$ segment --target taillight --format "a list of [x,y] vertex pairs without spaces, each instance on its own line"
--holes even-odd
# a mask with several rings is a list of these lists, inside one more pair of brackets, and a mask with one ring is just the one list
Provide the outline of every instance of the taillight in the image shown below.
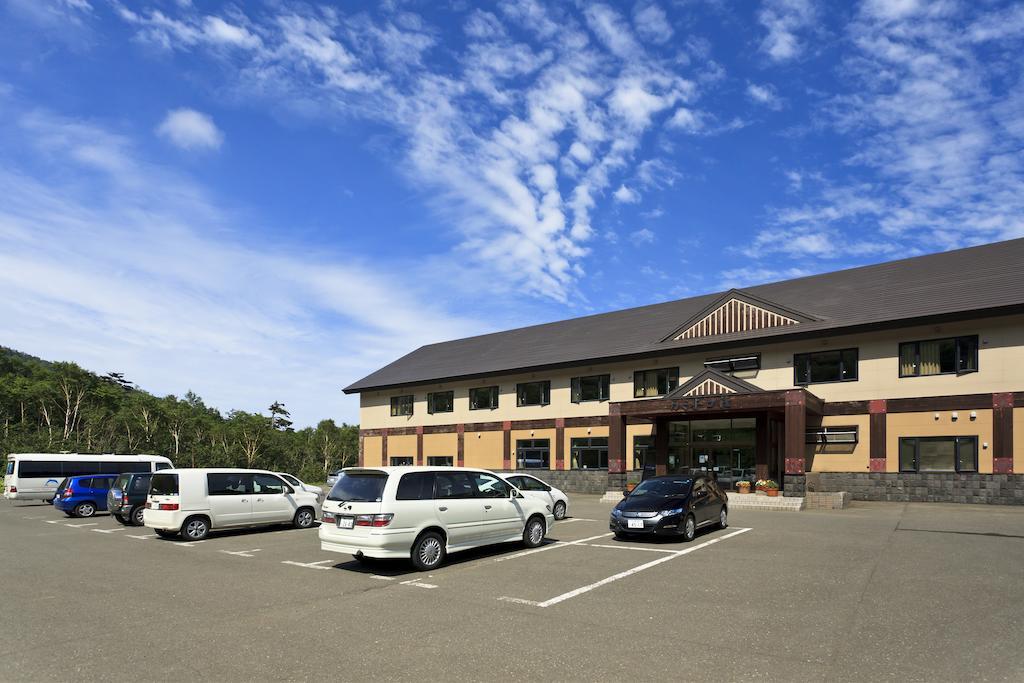
[[175,511],[179,510],[179,504],[175,503],[160,503],[157,508],[158,510],[171,511]]
[[356,526],[385,527],[389,525],[394,515],[388,512],[387,514],[361,515],[356,516],[354,524]]
[[322,516],[322,522],[330,524],[335,523],[336,519],[336,516],[334,512],[323,511]]
[[16,493],[17,491],[17,487],[15,486],[11,486],[10,485],[9,490],[12,493]]
[[62,495],[66,498],[70,497],[74,494],[73,490],[70,488],[66,488]]

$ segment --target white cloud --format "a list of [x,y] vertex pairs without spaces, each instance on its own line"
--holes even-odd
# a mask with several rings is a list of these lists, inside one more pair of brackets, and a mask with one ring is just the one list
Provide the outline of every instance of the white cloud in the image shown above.
[[170,110],[157,129],[158,134],[167,139],[179,148],[187,150],[208,149],[218,149],[223,143],[223,134],[216,126],[211,117],[195,110],[186,108]]
[[798,57],[805,47],[799,34],[816,20],[816,11],[811,0],[765,0],[758,15],[758,20],[768,32],[761,44],[761,50],[775,62],[784,62]]
[[648,244],[652,244],[656,239],[655,233],[648,229],[644,228],[630,233],[629,237],[634,246],[639,247]]
[[674,113],[667,123],[667,127],[678,129],[688,133],[697,133],[703,130],[704,126],[703,118],[700,113],[686,107],[680,107]]
[[761,85],[752,83],[747,85],[746,94],[750,99],[771,109],[780,109],[782,103],[773,86],[769,85]]
[[634,9],[633,18],[636,29],[640,36],[646,40],[658,44],[665,43],[673,37],[673,30],[664,11],[656,3],[639,3]]
[[640,195],[634,190],[623,184],[613,193],[615,201],[619,203],[636,203],[640,201]]

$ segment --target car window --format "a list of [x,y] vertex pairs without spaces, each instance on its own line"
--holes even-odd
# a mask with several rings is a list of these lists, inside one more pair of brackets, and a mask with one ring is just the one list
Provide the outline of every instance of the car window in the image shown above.
[[290,475],[286,474],[281,474],[282,478],[294,487],[301,487],[301,483],[294,477]]
[[[209,495],[213,496],[228,495],[241,495],[253,493],[253,477],[249,474],[225,473],[207,473]],[[154,475],[154,488],[158,475]]]
[[477,489],[479,497],[490,498],[508,498],[511,490],[508,483],[495,476],[484,473],[472,473],[471,477]]
[[693,492],[695,495],[699,495],[707,493],[707,485],[706,480],[702,479],[697,479],[693,485]]
[[137,476],[132,477],[130,492],[134,494],[139,494],[146,493],[149,488],[151,477],[149,476],[135,475]]
[[172,465],[162,462],[157,462],[155,465],[155,469],[156,471],[173,468],[172,467]]
[[278,477],[267,474],[254,474],[254,492],[265,494],[282,494],[286,492],[286,484]]
[[179,495],[179,489],[178,474],[154,474],[152,478],[149,493],[151,495]]
[[448,499],[471,498],[476,497],[476,488],[471,478],[467,473],[459,472],[435,472],[435,499]]
[[341,471],[327,498],[331,501],[356,502],[380,502],[388,477],[388,473],[377,471],[361,471],[349,472]]
[[101,478],[97,477],[93,479],[93,488],[103,490],[109,490],[114,479],[107,477]]
[[649,479],[642,482],[638,485],[630,495],[635,496],[649,495],[666,497],[684,495],[690,491],[691,484],[691,480],[687,478],[672,479]]
[[531,477],[523,477],[525,490],[545,492],[549,490],[548,486],[536,479]]
[[434,473],[430,472],[414,472],[402,475],[398,487],[396,494],[396,500],[429,500],[433,498],[434,494]]

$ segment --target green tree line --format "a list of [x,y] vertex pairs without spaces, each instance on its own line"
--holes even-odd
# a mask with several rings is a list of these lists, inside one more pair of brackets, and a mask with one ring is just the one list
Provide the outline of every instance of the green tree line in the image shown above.
[[235,410],[224,415],[190,391],[180,398],[173,395],[157,397],[139,388],[116,371],[101,376],[68,362],[48,362],[0,346],[0,454],[23,452],[142,453],[165,455],[178,467],[247,467],[289,472],[307,481],[323,481],[329,471],[356,464],[358,452],[358,425],[338,424],[328,418],[319,422],[315,428],[294,429],[286,407],[277,401],[267,409],[267,415]]

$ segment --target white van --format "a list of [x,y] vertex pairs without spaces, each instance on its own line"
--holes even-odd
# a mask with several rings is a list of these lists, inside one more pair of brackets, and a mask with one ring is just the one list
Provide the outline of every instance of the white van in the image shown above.
[[133,472],[151,472],[174,467],[167,457],[153,455],[69,454],[19,453],[10,454],[7,458],[3,490],[5,498],[13,500],[52,500],[59,483],[68,477],[95,474],[119,474]]
[[403,466],[371,468],[348,468],[342,471],[326,500],[319,534],[322,550],[354,555],[357,560],[393,558],[410,559],[416,568],[424,571],[434,569],[442,563],[447,553],[503,542],[521,541],[528,547],[539,547],[554,520],[550,504],[524,495],[497,475],[489,471],[464,468]]
[[212,529],[291,523],[298,528],[310,528],[315,522],[321,508],[317,496],[302,489],[296,489],[275,473],[263,470],[220,468],[183,468],[163,471],[153,475],[142,522],[162,537],[172,537],[180,533],[188,541],[203,540]]

